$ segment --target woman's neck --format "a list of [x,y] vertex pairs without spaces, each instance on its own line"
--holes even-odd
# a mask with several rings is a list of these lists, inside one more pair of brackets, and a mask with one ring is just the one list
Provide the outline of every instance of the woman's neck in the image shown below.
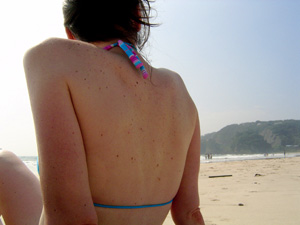
[[119,41],[117,40],[121,40],[123,41],[131,44],[135,46],[137,44],[134,42],[129,40],[121,39],[113,39],[109,41],[102,41],[90,42],[90,44],[92,44],[96,46],[96,47],[103,48],[107,46],[115,43]]

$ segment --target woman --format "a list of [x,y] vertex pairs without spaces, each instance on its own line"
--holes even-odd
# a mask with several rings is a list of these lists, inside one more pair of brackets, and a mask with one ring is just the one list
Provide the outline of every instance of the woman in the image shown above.
[[[24,59],[24,65],[35,124],[40,166],[40,181],[43,198],[43,212],[39,224],[79,224],[128,224],[132,225],[151,224],[162,224],[171,208],[173,219],[176,224],[204,224],[199,208],[198,185],[198,178],[200,154],[200,131],[197,110],[179,75],[166,69],[157,69],[150,66],[137,51],[136,46],[141,49],[147,39],[147,32],[150,26],[148,14],[150,7],[149,0],[107,1],[65,0],[64,11],[66,32],[69,40],[52,38],[29,50]],[[36,204],[40,205],[38,196]]]

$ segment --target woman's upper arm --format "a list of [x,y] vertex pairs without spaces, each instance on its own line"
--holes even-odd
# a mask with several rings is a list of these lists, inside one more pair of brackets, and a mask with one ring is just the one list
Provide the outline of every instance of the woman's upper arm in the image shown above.
[[199,171],[200,167],[200,129],[199,120],[197,116],[197,119],[193,135],[190,144],[187,155],[185,167],[184,172],[180,186],[177,194],[173,202],[171,212],[172,210],[172,216],[176,224],[188,224],[189,217],[194,216],[195,210],[197,211],[199,206],[198,180]]
[[28,52],[24,58],[24,65],[34,120],[39,154],[41,184],[43,193],[45,212],[45,224],[97,224],[97,217],[93,204],[90,190],[84,145],[80,128],[72,102],[71,96],[69,91],[62,64],[63,58],[59,48],[55,48],[55,43],[51,45],[43,45],[36,47]]

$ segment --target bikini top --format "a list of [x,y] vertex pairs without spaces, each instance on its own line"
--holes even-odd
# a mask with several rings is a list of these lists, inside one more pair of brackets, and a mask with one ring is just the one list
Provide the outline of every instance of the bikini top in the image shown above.
[[[140,60],[138,56],[135,51],[136,50],[134,46],[128,43],[122,42],[124,41],[119,40],[118,42],[104,47],[105,50],[109,50],[117,46],[119,46],[127,55],[136,68],[141,70],[144,79],[147,79],[148,75],[148,74],[143,64]],[[122,209],[135,209],[144,208],[157,207],[167,205],[172,203],[173,202],[173,198],[171,201],[165,203],[157,204],[142,205],[134,206],[124,206],[110,205],[106,205],[102,204],[94,203],[94,206],[99,207],[105,208]]]
[[106,205],[94,203],[94,206],[97,207],[107,208],[118,209],[136,209],[145,208],[158,207],[170,204],[173,202],[173,198],[171,201],[165,203],[157,204],[142,205],[130,206],[126,206],[110,205]]
[[[145,79],[149,76],[143,64],[139,58],[135,51],[136,50],[135,46],[129,43],[124,42],[120,40],[118,40],[118,42],[107,46],[103,48],[103,49],[108,51],[115,47],[119,46],[126,54],[131,61],[137,69],[139,69],[142,73],[144,79]],[[173,203],[173,198],[172,200],[165,203],[155,204],[128,206],[127,206],[107,205],[95,203],[94,204],[95,207],[109,208],[118,209],[135,209],[144,208],[157,207],[167,205]],[[38,173],[39,171],[39,165],[37,161]]]
[[143,64],[139,58],[135,51],[136,50],[135,46],[129,43],[124,42],[120,40],[117,40],[119,41],[115,43],[107,46],[102,49],[107,50],[109,50],[108,51],[115,47],[119,46],[126,54],[131,61],[137,69],[141,70],[143,77],[145,80],[149,76]]

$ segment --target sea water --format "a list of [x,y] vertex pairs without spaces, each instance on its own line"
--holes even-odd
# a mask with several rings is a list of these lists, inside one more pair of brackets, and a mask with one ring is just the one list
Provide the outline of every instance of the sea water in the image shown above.
[[37,173],[37,158],[39,157],[35,156],[19,156],[19,157],[32,172]]
[[[206,159],[204,155],[201,155],[200,160],[201,163],[210,163],[223,162],[232,161],[253,160],[270,159],[281,158],[300,157],[300,152],[296,152],[294,153],[285,153],[287,154],[281,153],[277,153],[265,155],[266,154],[214,154],[212,155],[212,159]],[[37,169],[37,156],[20,156],[21,160],[27,165],[29,169],[36,173]]]
[[297,152],[293,153],[285,153],[287,154],[282,153],[278,153],[262,154],[214,154],[212,155],[212,159],[206,159],[204,155],[203,156],[201,155],[200,159],[201,163],[210,163],[217,162],[236,161],[251,160],[255,160],[270,159],[283,158],[300,157],[300,152]]

